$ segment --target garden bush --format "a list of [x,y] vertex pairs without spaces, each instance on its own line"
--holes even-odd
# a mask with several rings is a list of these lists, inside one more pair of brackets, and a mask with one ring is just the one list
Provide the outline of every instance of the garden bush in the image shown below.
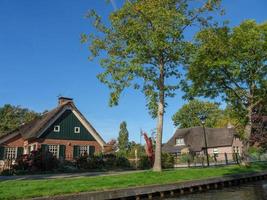
[[251,160],[253,161],[257,161],[261,160],[261,155],[265,154],[264,153],[264,149],[260,147],[250,147],[249,150],[249,155]]
[[138,168],[141,169],[150,169],[153,165],[147,156],[141,156],[138,163]]
[[19,172],[25,171],[32,172],[48,171],[52,171],[56,169],[58,166],[59,162],[57,159],[51,152],[47,151],[44,152],[39,149],[36,151],[32,151],[29,155],[25,155],[21,156],[16,160],[16,164],[13,166],[12,167],[14,171],[14,173]]
[[162,167],[163,169],[174,168],[175,160],[174,161],[174,156],[172,154],[166,153],[162,153],[162,161],[161,159]]
[[100,155],[88,156],[82,156],[76,160],[77,167],[81,169],[97,170],[101,170],[120,169],[127,169],[131,167],[129,160],[125,157],[120,155],[121,156],[118,156],[114,154],[109,154],[105,155],[101,154]]

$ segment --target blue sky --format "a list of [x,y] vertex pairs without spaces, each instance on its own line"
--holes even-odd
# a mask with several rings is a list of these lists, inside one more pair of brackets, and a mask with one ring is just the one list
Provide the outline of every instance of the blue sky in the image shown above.
[[[145,101],[143,95],[131,90],[123,92],[119,106],[111,108],[108,105],[109,90],[95,78],[101,70],[98,61],[89,62],[87,58],[89,54],[87,47],[81,44],[79,39],[82,32],[92,32],[89,22],[84,17],[88,9],[96,9],[103,17],[113,10],[112,4],[107,4],[105,0],[4,0],[0,0],[0,106],[8,103],[25,107],[41,112],[47,109],[51,109],[57,105],[57,95],[73,97],[77,106],[100,133],[106,141],[118,137],[119,123],[124,120],[127,122],[131,140],[139,141],[140,128],[149,132],[157,125],[155,121],[151,119],[145,107]],[[222,18],[230,20],[230,25],[237,25],[245,19],[254,19],[258,22],[264,22],[267,18],[267,0],[224,0],[223,4],[227,14]],[[175,129],[170,118],[184,102],[181,98],[182,93],[177,91],[177,96],[168,101],[169,105],[164,121],[164,132],[163,141],[167,140],[173,133]],[[114,0],[118,7],[122,0]]]

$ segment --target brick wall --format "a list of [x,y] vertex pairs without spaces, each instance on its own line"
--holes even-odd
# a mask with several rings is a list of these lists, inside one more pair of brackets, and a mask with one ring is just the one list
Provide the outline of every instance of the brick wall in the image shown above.
[[87,145],[91,146],[95,146],[95,152],[102,152],[102,148],[99,144],[98,142],[94,141],[88,141],[70,140],[66,140],[48,139],[38,139],[34,141],[32,141],[32,143],[36,143],[37,142],[39,149],[41,146],[41,144],[60,145],[65,145],[66,147],[65,156],[66,154],[66,159],[70,160],[73,159],[73,148],[75,145],[82,146],[87,146]]
[[20,136],[22,135],[18,135],[14,137],[3,143],[4,146],[13,147],[23,147],[24,145],[24,141],[22,137]]
[[73,148],[75,145],[82,146],[95,146],[95,153],[102,152],[102,148],[97,141],[87,141],[71,140],[67,140],[47,139],[39,139],[28,141],[26,139],[26,141],[19,135],[18,135],[3,143],[4,146],[11,147],[25,147],[32,144],[36,144],[37,146],[37,148],[41,148],[41,144],[61,145],[65,145],[66,147],[65,156],[66,154],[66,159],[70,159],[69,160],[73,159]]

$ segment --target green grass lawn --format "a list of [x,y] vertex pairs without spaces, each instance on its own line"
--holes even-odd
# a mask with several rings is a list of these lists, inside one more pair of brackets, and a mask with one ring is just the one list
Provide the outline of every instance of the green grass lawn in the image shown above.
[[155,184],[163,183],[170,183],[188,180],[195,180],[241,173],[258,172],[263,170],[267,170],[267,164],[260,163],[262,164],[254,164],[249,167],[233,166],[221,167],[205,168],[183,169],[167,170],[159,173],[150,171],[139,172],[121,175],[103,176],[93,177],[73,178],[42,180],[20,180],[0,181],[0,199],[18,199],[45,196],[51,196],[60,194],[75,193],[81,192],[112,189]]

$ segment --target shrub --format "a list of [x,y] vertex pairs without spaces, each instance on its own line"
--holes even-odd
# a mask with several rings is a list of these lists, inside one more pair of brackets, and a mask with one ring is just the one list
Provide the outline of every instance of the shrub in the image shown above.
[[24,155],[20,157],[16,160],[16,164],[12,167],[16,174],[16,171],[27,171],[32,172],[47,171],[51,171],[57,168],[59,163],[59,161],[54,157],[52,153],[48,151],[42,152],[41,149],[36,150],[38,151],[33,151],[28,155]]
[[6,169],[1,172],[1,176],[9,176],[13,175],[13,170],[7,169]]
[[150,169],[152,167],[152,163],[151,162],[147,156],[141,156],[139,161],[138,164],[138,168],[141,169]]
[[249,154],[251,159],[254,160],[260,160],[261,155],[265,154],[264,153],[264,149],[260,147],[250,147],[249,150]]
[[181,154],[179,157],[179,163],[189,163],[193,162],[193,158],[191,154]]
[[130,168],[130,166],[131,166],[129,161],[126,157],[122,156],[117,156],[113,154],[109,154],[105,155],[99,154],[101,155],[87,156],[82,156],[76,160],[77,167],[81,169],[87,169],[91,170],[93,169],[97,170],[104,169],[121,169]]
[[162,153],[162,159],[161,157],[162,161],[161,159],[162,167],[163,169],[172,168],[174,167],[175,159],[174,161],[174,156],[172,154],[166,153]]
[[116,166],[119,168],[130,168],[131,166],[131,165],[128,159],[125,157],[119,156],[121,157],[117,157],[116,162]]

